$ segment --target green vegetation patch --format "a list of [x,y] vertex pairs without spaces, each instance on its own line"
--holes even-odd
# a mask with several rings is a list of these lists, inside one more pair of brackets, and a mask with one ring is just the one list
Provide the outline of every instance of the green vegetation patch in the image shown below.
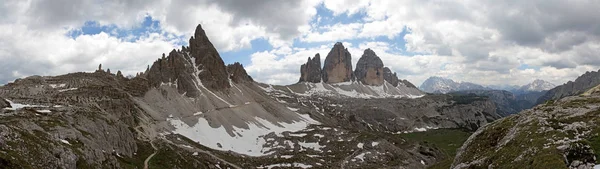
[[445,154],[446,158],[443,160],[429,167],[430,169],[445,168],[445,169],[450,168],[456,154],[457,149],[461,147],[462,145],[468,138],[472,133],[461,130],[455,129],[437,129],[435,130],[430,130],[423,132],[418,132],[402,134],[400,136],[405,139],[412,142],[419,142],[434,146],[441,150]]

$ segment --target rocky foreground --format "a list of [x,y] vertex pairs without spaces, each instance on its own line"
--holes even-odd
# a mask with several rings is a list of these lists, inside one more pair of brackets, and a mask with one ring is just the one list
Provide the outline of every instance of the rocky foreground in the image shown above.
[[585,95],[566,97],[556,101],[549,101],[532,109],[502,119],[489,124],[476,131],[465,143],[459,151],[452,166],[457,169],[464,168],[594,168],[600,158],[600,93],[595,89],[585,94]]

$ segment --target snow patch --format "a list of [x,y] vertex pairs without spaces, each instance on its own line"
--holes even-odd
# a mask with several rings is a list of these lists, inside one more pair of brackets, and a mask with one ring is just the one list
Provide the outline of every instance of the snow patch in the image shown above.
[[63,89],[57,91],[62,92],[76,90],[79,88],[69,88],[67,89]]
[[307,135],[306,133],[302,133],[298,134],[290,133],[289,135],[293,137],[303,137]]
[[364,161],[364,160],[366,153],[362,153],[356,156],[355,157],[354,159],[361,160],[359,161]]
[[62,83],[64,84],[50,84],[48,85],[52,88],[62,88],[66,86],[66,84]]
[[224,126],[220,126],[216,128],[211,127],[205,118],[199,117],[198,122],[191,127],[179,119],[167,119],[175,128],[174,133],[180,134],[203,145],[213,149],[227,151],[232,151],[251,156],[258,156],[267,155],[271,153],[264,153],[271,149],[268,147],[263,148],[263,145],[267,142],[262,137],[272,132],[279,134],[280,133],[287,131],[293,132],[302,130],[311,124],[318,124],[318,122],[314,120],[307,115],[299,115],[304,119],[291,123],[278,123],[282,126],[277,125],[261,118],[255,118],[256,122],[250,122],[247,129],[240,128],[233,126],[232,133],[237,133],[233,136],[229,135]]
[[47,106],[37,105],[21,104],[12,102],[11,100],[5,99],[11,106],[10,108],[5,108],[3,109],[10,110],[16,110],[24,108],[33,107],[49,107]]
[[44,110],[35,110],[39,113],[51,113],[51,111],[46,109]]
[[357,146],[358,148],[363,149],[364,145],[363,143],[358,143]]
[[68,140],[60,139],[61,142],[65,144],[71,145],[70,142],[66,141]]
[[308,168],[312,168],[313,166],[308,164],[298,163],[285,163],[281,164],[273,164],[265,166],[261,166],[257,168],[265,169],[269,169],[277,167],[281,168],[284,167],[290,168],[291,167]]
[[371,145],[373,147],[377,146],[378,144],[379,146],[379,142],[372,142]]

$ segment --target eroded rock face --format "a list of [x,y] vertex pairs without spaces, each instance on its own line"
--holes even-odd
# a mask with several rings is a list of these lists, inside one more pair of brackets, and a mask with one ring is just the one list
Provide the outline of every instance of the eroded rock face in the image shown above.
[[238,62],[233,63],[235,64],[231,64],[227,65],[227,72],[229,73],[229,77],[232,81],[236,83],[253,82],[253,81],[252,77],[248,75],[243,66],[243,65]]
[[337,42],[327,56],[325,60],[323,69],[322,74],[323,82],[329,83],[333,83],[346,82],[354,80],[354,75],[352,70],[351,55],[348,51],[342,44],[341,42]]
[[203,85],[210,89],[218,90],[222,90],[230,88],[228,81],[228,77],[225,65],[222,59],[217,51],[213,45],[209,40],[201,26],[202,25],[198,25],[196,29],[195,34],[189,41],[190,47],[189,46],[191,57],[194,57],[194,61],[200,71],[198,75],[202,81]]
[[383,76],[384,80],[391,84],[395,87],[398,86],[399,80],[396,73],[394,72],[393,74],[392,72],[388,67],[384,67],[383,70]]
[[354,73],[356,77],[356,80],[362,82],[363,84],[370,85],[379,86],[384,83],[383,61],[375,54],[375,52],[370,49],[365,49],[364,53],[357,63],[356,69]]
[[309,56],[307,63],[301,65],[301,76],[299,82],[306,82],[317,83],[321,82],[321,69],[320,54],[316,54],[312,60]]

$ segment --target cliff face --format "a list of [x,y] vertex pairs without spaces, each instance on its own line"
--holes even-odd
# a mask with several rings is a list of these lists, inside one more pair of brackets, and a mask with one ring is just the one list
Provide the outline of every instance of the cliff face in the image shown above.
[[370,49],[366,49],[361,57],[357,63],[356,69],[354,72],[357,81],[359,81],[367,85],[378,86],[383,85],[384,81],[384,77],[383,64],[382,60],[375,54],[375,52]]
[[351,60],[351,55],[348,51],[343,45],[342,43],[338,42],[334,46],[327,56],[325,60],[322,74],[323,82],[330,83],[336,83],[353,81],[354,77]]
[[301,76],[299,82],[306,82],[317,83],[321,82],[321,71],[322,71],[321,67],[321,63],[320,54],[316,54],[312,60],[309,56],[307,63],[301,65]]

